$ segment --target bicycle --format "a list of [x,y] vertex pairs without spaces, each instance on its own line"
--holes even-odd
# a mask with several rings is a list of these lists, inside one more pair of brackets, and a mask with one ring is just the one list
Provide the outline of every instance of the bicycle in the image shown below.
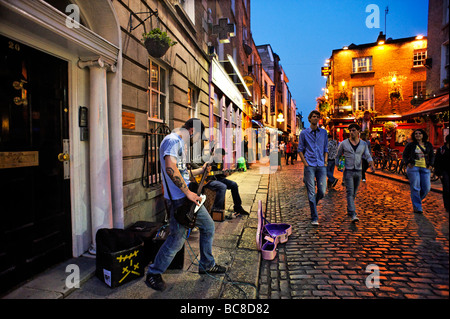
[[398,157],[399,150],[397,149],[388,149],[388,155],[387,166],[387,170],[393,173],[395,173],[399,164],[399,155]]
[[386,152],[380,151],[381,161],[380,166],[381,170],[385,170],[385,169],[390,172],[396,172],[398,164],[398,150],[394,149],[387,148]]
[[403,158],[400,158],[397,170],[398,175],[399,174],[403,174],[401,175],[407,176],[406,170],[407,166],[407,165]]
[[372,154],[374,154],[373,159],[374,165],[376,169],[380,169],[381,167],[382,161],[382,157],[383,155],[381,151],[376,151]]

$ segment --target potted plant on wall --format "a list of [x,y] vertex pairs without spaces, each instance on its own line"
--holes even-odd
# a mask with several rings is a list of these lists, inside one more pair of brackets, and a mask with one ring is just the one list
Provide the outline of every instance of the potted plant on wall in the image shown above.
[[402,93],[401,95],[401,90],[398,88],[393,88],[389,93],[389,97],[392,102],[396,101],[400,101],[403,100]]
[[338,97],[337,102],[339,106],[343,106],[348,104],[349,100],[348,94],[345,92],[347,91],[343,91],[339,93]]
[[167,35],[167,33],[162,31],[158,28],[153,28],[150,32],[142,34],[145,47],[150,55],[156,58],[159,58],[163,56],[171,46],[173,46],[178,43],[174,41]]

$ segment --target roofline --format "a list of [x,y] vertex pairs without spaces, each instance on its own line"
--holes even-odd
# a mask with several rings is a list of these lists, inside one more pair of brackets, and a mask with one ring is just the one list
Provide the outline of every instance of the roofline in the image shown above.
[[[409,42],[416,41],[416,36],[412,36],[414,37],[401,38],[397,39],[387,39],[384,45],[394,44],[396,43]],[[357,45],[353,44],[353,43],[348,46],[348,50],[355,50],[367,48],[375,46],[379,46],[377,42],[372,42],[374,43],[369,43]],[[332,51],[333,53],[338,52],[344,50],[343,48],[339,49],[335,49]],[[427,36],[423,36],[423,39],[420,40],[427,40]]]

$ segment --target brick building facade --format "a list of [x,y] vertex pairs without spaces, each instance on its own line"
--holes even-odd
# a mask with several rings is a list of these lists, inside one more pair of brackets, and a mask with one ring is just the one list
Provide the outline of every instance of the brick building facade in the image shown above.
[[410,129],[416,125],[403,120],[402,115],[415,107],[425,98],[426,90],[426,72],[425,63],[427,55],[427,37],[421,36],[398,39],[385,39],[381,32],[377,42],[359,45],[352,44],[342,49],[334,50],[329,60],[331,73],[327,78],[327,85],[323,100],[325,107],[322,108],[331,120],[325,122],[329,129],[335,132],[340,140],[349,136],[346,127],[349,122],[359,121],[365,129],[369,129],[370,137],[377,138],[394,148],[397,143],[396,137],[388,135],[383,123],[394,122],[403,129]]

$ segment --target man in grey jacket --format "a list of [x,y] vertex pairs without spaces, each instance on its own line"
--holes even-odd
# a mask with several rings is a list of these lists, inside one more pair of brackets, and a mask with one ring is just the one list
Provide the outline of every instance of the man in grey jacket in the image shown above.
[[347,212],[353,223],[360,220],[359,219],[356,213],[355,200],[357,192],[362,176],[362,158],[367,159],[373,173],[375,169],[367,144],[359,138],[361,127],[355,123],[349,124],[350,137],[342,142],[339,146],[336,157],[338,159],[342,154],[345,158],[345,164],[344,179],[346,188],[347,206]]

